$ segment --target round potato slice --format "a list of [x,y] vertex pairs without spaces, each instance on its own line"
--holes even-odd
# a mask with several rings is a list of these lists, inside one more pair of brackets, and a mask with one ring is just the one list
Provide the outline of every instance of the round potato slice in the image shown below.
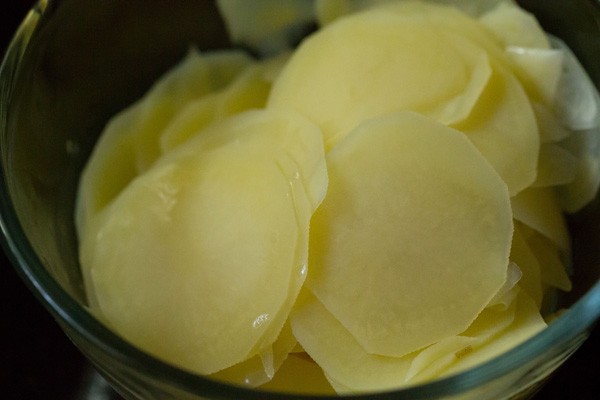
[[[494,336],[493,340],[488,340],[479,348],[474,351],[466,353],[461,357],[457,358],[455,362],[445,370],[440,372],[446,375],[457,373],[489,360],[504,353],[522,343],[536,334],[547,326],[540,314],[536,304],[525,292],[520,291],[515,301],[514,319],[510,325]],[[493,324],[494,320],[489,322]]]
[[275,82],[268,103],[268,107],[291,108],[306,116],[323,130],[327,151],[365,119],[405,110],[415,111],[431,115],[446,123],[458,122],[468,114],[485,86],[490,75],[489,62],[484,50],[472,44],[450,40],[435,23],[412,12],[391,12],[386,9],[374,9],[344,18],[323,28],[301,44]]
[[186,146],[163,157],[155,166],[133,181],[98,217],[82,239],[81,263],[88,272],[97,310],[116,331],[135,344],[168,361],[202,374],[210,374],[244,361],[273,343],[279,334],[306,273],[309,219],[326,192],[327,180],[321,134],[315,126],[296,114],[272,111],[255,111],[241,114],[214,125]]
[[325,306],[350,332],[368,353],[390,356],[401,356],[465,330],[505,283],[513,225],[509,198],[506,186],[489,164],[463,134],[416,113],[404,112],[392,116],[373,119],[362,124],[327,155],[330,182],[327,197],[312,219],[308,286]]
[[511,199],[514,218],[524,224],[541,233],[553,242],[563,251],[569,252],[570,246],[570,240],[565,219],[561,211],[554,188],[550,187],[541,187],[537,188],[528,188]]
[[300,296],[290,316],[293,333],[309,355],[323,370],[326,376],[338,393],[350,393],[387,390],[400,387],[404,381],[406,374],[410,367],[412,358],[408,357],[397,358],[368,354],[347,330],[310,291],[303,291]]
[[467,119],[452,126],[466,134],[471,141],[491,164],[506,183],[512,197],[529,186],[536,180],[540,139],[535,115],[528,97],[519,81],[505,68],[500,65],[496,64],[488,84]]

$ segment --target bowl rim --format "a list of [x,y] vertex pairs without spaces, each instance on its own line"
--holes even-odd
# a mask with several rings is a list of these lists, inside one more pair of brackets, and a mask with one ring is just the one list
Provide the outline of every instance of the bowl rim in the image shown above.
[[[0,168],[0,217],[1,243],[15,270],[35,296],[56,319],[64,330],[64,324],[81,335],[82,339],[127,366],[153,379],[163,381],[177,389],[216,399],[264,400],[335,399],[379,400],[388,399],[426,399],[461,394],[506,375],[553,348],[558,348],[587,335],[588,331],[600,316],[600,281],[596,282],[573,306],[554,321],[545,329],[514,348],[490,360],[462,372],[430,382],[391,391],[347,396],[332,396],[280,393],[240,387],[217,381],[189,372],[167,363],[139,349],[108,329],[83,306],[68,294],[46,269],[34,250],[21,226],[11,198],[6,179],[6,161],[3,153]],[[38,0],[25,18],[11,41],[0,68],[0,82],[7,83],[0,93],[0,146],[6,146],[5,137],[8,133],[8,119],[6,107],[1,106],[9,100],[15,73],[41,18],[48,13],[54,0]],[[596,0],[591,0],[597,7],[600,3]]]

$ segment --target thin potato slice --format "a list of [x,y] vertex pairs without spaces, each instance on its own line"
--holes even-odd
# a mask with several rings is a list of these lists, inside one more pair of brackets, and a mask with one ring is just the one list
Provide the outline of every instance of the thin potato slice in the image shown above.
[[547,326],[540,314],[535,302],[528,297],[522,290],[516,298],[516,308],[514,316],[514,321],[505,329],[501,333],[490,340],[476,351],[465,354],[461,357],[457,358],[455,363],[441,373],[448,375],[457,373],[489,360],[515,347],[536,334]]
[[135,161],[135,147],[134,138],[129,127],[138,120],[141,110],[140,104],[138,103],[115,117],[109,122],[93,151],[80,179],[76,204],[75,217],[75,225],[79,236],[84,234],[91,219],[107,206],[139,173]]
[[415,113],[405,112],[391,116],[374,119],[362,124],[329,153],[327,159],[330,176],[330,185],[326,199],[314,215],[311,227],[309,287],[330,312],[345,326],[368,353],[392,356],[401,356],[465,330],[505,283],[512,232],[512,216],[506,186],[487,162],[461,133]]
[[[414,12],[390,12],[382,7],[350,16],[326,27],[305,40],[293,55],[274,84],[267,107],[291,108],[306,116],[323,130],[326,150],[330,149],[363,120],[404,110],[410,110],[432,115],[447,123],[456,122],[468,115],[470,109],[489,78],[489,66],[485,52],[476,46],[450,40],[435,24],[427,19],[415,17]],[[454,115],[449,111],[457,111],[458,117]]]
[[457,336],[448,337],[418,353],[412,361],[407,377],[407,383],[417,383],[434,379],[439,376],[441,372],[449,367],[459,359],[479,350],[483,346],[513,323],[516,310],[516,299],[520,288],[516,286],[510,291],[515,295],[511,296],[513,300],[504,308],[499,309],[493,308],[486,308],[477,318],[466,331]]
[[293,335],[289,321],[283,327],[276,341],[266,350],[262,353],[240,363],[211,375],[212,378],[226,382],[233,383],[244,386],[257,387],[266,384],[274,377],[288,356],[297,345],[297,341]]
[[565,265],[562,260],[561,251],[556,244],[543,235],[534,231],[527,236],[527,242],[532,252],[538,260],[540,266],[541,278],[542,283],[565,291],[570,291],[573,287]]
[[532,184],[536,180],[539,146],[539,136],[535,117],[529,100],[518,80],[507,70],[496,64],[492,77],[468,119],[452,126],[466,134],[471,141],[493,166],[508,186],[511,196],[515,195]]
[[570,247],[570,242],[565,220],[561,212],[554,189],[555,188],[530,188],[521,192],[516,196],[511,198],[513,213],[515,219],[541,233],[553,242],[563,251],[568,251]]
[[153,168],[133,181],[99,217],[82,240],[81,262],[91,278],[87,284],[92,286],[96,296],[97,312],[104,316],[116,331],[135,344],[168,361],[202,374],[211,374],[245,360],[272,344],[279,334],[299,288],[306,274],[308,231],[310,216],[325,194],[327,179],[320,131],[302,117],[292,113],[269,111],[255,111],[238,115],[210,128],[182,149],[164,156]]
[[506,309],[513,301],[517,291],[515,289],[517,285],[520,281],[523,275],[522,271],[516,263],[510,262],[507,269],[507,276],[504,284],[485,307],[503,310],[501,309]]
[[345,387],[350,392],[380,391],[400,387],[412,361],[408,357],[400,358],[380,356],[367,353],[348,331],[323,305],[310,291],[303,291],[290,317],[294,334],[307,353],[316,361],[332,384],[339,391],[338,385]]
[[519,286],[529,295],[539,308],[542,306],[543,292],[541,278],[541,268],[537,258],[533,253],[521,231],[521,226],[517,223],[514,231],[510,259],[519,266],[523,276],[519,282]]

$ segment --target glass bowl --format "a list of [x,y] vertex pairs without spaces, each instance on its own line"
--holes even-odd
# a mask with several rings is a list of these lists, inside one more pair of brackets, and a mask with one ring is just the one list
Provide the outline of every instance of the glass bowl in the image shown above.
[[[129,399],[294,399],[314,397],[251,390],[213,381],[184,371],[150,356],[113,333],[88,312],[79,266],[73,216],[74,203],[79,174],[99,134],[110,117],[139,97],[164,72],[178,61],[192,43],[202,50],[229,47],[223,24],[212,1],[180,0],[175,2],[139,0],[40,0],[29,13],[14,37],[0,70],[0,146],[1,154],[0,201],[3,244],[19,274],[69,337],[119,393]],[[357,399],[472,399],[528,398],[586,339],[600,312],[600,199],[568,219],[573,242],[574,290],[561,299],[561,306],[568,307],[548,328],[516,348],[480,366],[457,375],[398,391],[351,397]],[[595,0],[574,0],[567,2],[550,2],[542,0],[521,0],[521,5],[535,14],[547,31],[563,39],[574,51],[596,84],[600,86],[600,4]]]

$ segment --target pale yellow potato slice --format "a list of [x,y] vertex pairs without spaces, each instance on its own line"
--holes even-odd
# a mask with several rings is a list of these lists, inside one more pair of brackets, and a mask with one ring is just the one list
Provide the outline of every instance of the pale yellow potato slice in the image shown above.
[[136,176],[147,169],[160,156],[159,137],[165,127],[182,106],[193,99],[204,95],[225,85],[245,66],[250,63],[250,58],[244,53],[236,51],[228,51],[204,54],[191,50],[185,59],[154,84],[146,96],[111,119],[95,147],[83,172],[79,187],[76,209],[76,222],[79,234],[83,233],[84,227],[89,219],[103,209]]
[[532,48],[509,46],[506,51],[509,58],[513,63],[513,69],[533,99],[542,101],[548,105],[552,105],[556,97],[558,86],[563,70],[563,62],[564,54],[562,50],[554,49],[546,49]]
[[323,395],[333,395],[336,393],[329,383],[320,367],[306,354],[291,354],[285,361],[272,380],[259,388],[264,390],[296,394],[312,395],[316,394]]
[[327,155],[330,182],[327,197],[314,216],[311,225],[309,275],[306,283],[328,310],[345,326],[368,353],[392,356],[401,356],[465,330],[505,283],[512,232],[512,217],[506,185],[463,134],[416,113],[404,112],[364,122]]
[[398,358],[368,354],[341,323],[331,314],[313,294],[308,291],[303,291],[300,296],[296,305],[292,311],[290,318],[293,331],[299,342],[310,356],[323,370],[328,379],[335,387],[336,391],[340,391],[339,385],[344,386],[350,392],[359,392],[378,391],[401,387],[412,360],[408,357]]
[[257,355],[240,363],[211,375],[212,378],[222,381],[250,387],[257,387],[268,383],[276,374],[288,356],[297,345],[297,341],[293,335],[289,321],[283,327],[277,339],[268,349]]
[[[266,349],[259,353],[264,370],[268,378],[272,379],[275,374],[288,356],[291,353],[298,343],[292,331],[290,323],[288,318],[275,342]],[[297,296],[297,292],[293,292],[294,302]],[[289,314],[287,310],[285,314]]]
[[550,49],[550,43],[547,36],[534,16],[511,2],[506,1],[500,3],[497,7],[481,16],[480,20],[506,47],[513,46],[546,49]]
[[541,268],[537,258],[533,253],[521,231],[521,227],[519,223],[515,223],[515,229],[514,231],[510,257],[511,261],[518,265],[522,273],[522,276],[519,282],[519,286],[529,295],[539,308],[542,304],[543,294],[541,278]]
[[102,213],[82,238],[81,262],[84,269],[88,269],[98,306],[97,312],[107,319],[115,330],[136,345],[169,362],[202,374],[210,374],[241,362],[273,344],[282,328],[288,313],[306,273],[308,233],[308,224],[313,211],[325,195],[327,179],[321,134],[317,128],[299,115],[280,111],[254,111],[238,115],[211,127],[186,146],[163,157],[155,166],[133,181]]
[[541,188],[530,188],[511,198],[513,213],[515,219],[541,233],[558,246],[562,250],[567,252],[570,247],[570,240],[565,221],[558,203],[554,188],[539,187]]
[[517,193],[530,185],[535,180],[540,139],[534,114],[528,97],[520,83],[511,72],[512,63],[508,60],[505,52],[481,24],[456,9],[417,2],[393,2],[380,7],[381,12],[394,13],[410,19],[425,20],[443,30],[445,38],[453,43],[456,48],[469,49],[476,45],[486,52],[490,63],[494,66],[492,75],[485,86],[478,86],[483,90],[465,122],[460,119],[446,122],[468,134],[471,140],[491,163],[506,182],[512,195]]
[[517,292],[515,289],[517,285],[520,281],[523,275],[523,273],[518,265],[512,261],[508,263],[507,272],[507,276],[504,284],[485,307],[487,308],[492,308],[502,310],[507,308],[512,303]]
[[532,184],[535,180],[537,175],[538,154],[540,143],[536,120],[529,99],[518,81],[507,69],[495,64],[493,75],[470,115],[464,122],[452,125],[464,133],[493,166],[508,186],[511,196],[515,195]]
[[[378,8],[350,16],[327,26],[304,41],[294,54],[274,84],[267,107],[293,109],[306,116],[323,130],[326,149],[330,149],[359,123],[368,118],[406,110],[416,111],[434,116],[445,123],[458,122],[467,114],[489,79],[489,63],[485,51],[474,45],[449,38],[434,22],[421,18],[414,12],[390,12],[385,8]],[[423,4],[417,10],[422,13]]]
[[545,143],[540,146],[540,150],[538,162],[538,172],[536,180],[531,187],[543,187],[556,186],[568,184],[574,181],[577,175],[579,164],[579,160],[572,154],[559,145],[552,143]]
[[434,379],[440,376],[444,370],[461,358],[479,350],[483,346],[494,339],[494,337],[504,331],[514,321],[516,308],[516,299],[520,288],[516,286],[509,292],[513,293],[511,302],[504,308],[486,308],[477,318],[466,331],[457,336],[448,337],[419,352],[413,359],[406,378],[406,383],[414,384]]
[[542,283],[565,291],[570,291],[573,287],[563,260],[564,254],[561,254],[561,249],[553,242],[545,236],[534,231],[527,236],[527,243],[537,259],[540,266],[541,278]]
[[535,302],[529,298],[525,292],[521,291],[516,298],[516,307],[513,322],[505,329],[500,334],[496,335],[475,351],[466,353],[456,359],[453,364],[442,372],[445,375],[451,375],[465,370],[487,361],[506,352],[527,340],[542,330],[547,326],[540,314]]
[[139,174],[135,161],[135,147],[134,138],[129,128],[140,118],[141,107],[138,103],[115,117],[109,122],[94,149],[82,173],[78,188],[75,210],[75,223],[78,236],[81,237],[85,232],[90,220],[104,208]]
[[271,55],[292,48],[302,36],[306,27],[314,18],[314,0],[217,0],[217,5],[226,25],[231,40],[235,43],[248,46],[263,55]]

